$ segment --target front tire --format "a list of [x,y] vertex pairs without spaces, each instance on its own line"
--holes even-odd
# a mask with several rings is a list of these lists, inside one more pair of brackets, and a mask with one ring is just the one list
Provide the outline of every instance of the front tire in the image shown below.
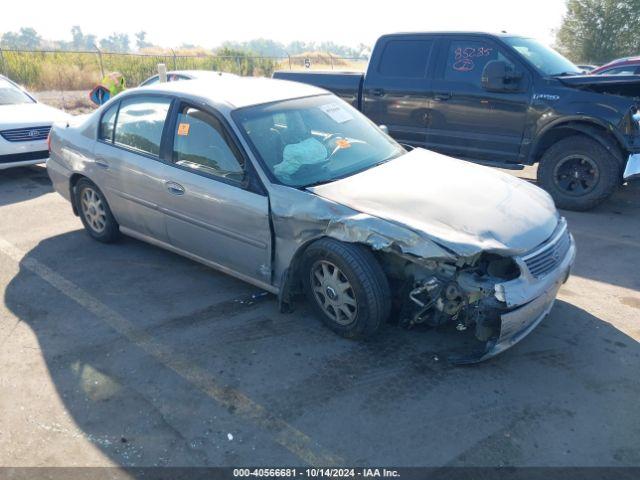
[[376,333],[389,315],[391,303],[388,280],[381,267],[371,252],[363,246],[339,242],[332,239],[322,239],[310,245],[305,252],[302,269],[303,283],[306,295],[313,308],[331,330],[346,338],[366,338]]
[[77,183],[75,187],[76,203],[81,220],[87,233],[95,240],[105,243],[111,243],[117,240],[120,234],[118,225],[103,194],[95,184],[86,178],[82,178]]
[[606,148],[594,139],[581,135],[575,135],[564,139],[551,146],[541,158],[537,176],[539,185],[547,191],[553,198],[558,208],[579,211],[589,210],[599,204],[612,195],[616,188],[620,183],[620,163]]

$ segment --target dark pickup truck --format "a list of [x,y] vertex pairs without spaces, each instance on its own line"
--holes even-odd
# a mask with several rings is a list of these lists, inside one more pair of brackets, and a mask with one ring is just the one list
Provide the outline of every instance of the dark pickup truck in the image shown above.
[[306,72],[278,71],[273,77],[312,84],[332,91],[380,125],[386,125],[391,135],[401,143],[416,147],[422,147],[460,158],[503,168],[515,168],[538,163],[538,183],[552,195],[558,207],[586,211],[611,195],[624,180],[640,176],[640,76],[583,76],[579,68],[555,51],[532,39],[504,34],[468,33],[419,33],[385,35],[376,42],[366,73]]

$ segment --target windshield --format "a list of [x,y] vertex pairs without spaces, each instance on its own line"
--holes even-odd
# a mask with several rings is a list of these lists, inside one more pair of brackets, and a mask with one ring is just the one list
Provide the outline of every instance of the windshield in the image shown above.
[[270,104],[240,109],[234,112],[233,116],[258,154],[266,168],[278,182],[288,186],[299,187],[323,183],[349,176],[406,153],[402,147],[382,132],[370,121],[359,112],[332,95],[322,95],[278,102]]
[[563,56],[551,48],[533,39],[518,37],[504,37],[503,40],[512,47],[538,69],[543,75],[548,76],[581,74],[582,70]]
[[1,78],[0,79],[0,105],[8,105],[29,103],[33,103],[33,100],[26,94],[21,90],[11,83]]

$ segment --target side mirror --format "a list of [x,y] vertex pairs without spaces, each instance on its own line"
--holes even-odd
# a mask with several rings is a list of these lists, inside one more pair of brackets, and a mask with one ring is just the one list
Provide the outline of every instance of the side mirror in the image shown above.
[[382,130],[385,134],[389,135],[389,130],[387,126],[385,125],[379,125],[380,130]]
[[519,87],[519,82],[522,77],[522,75],[514,71],[512,67],[504,61],[498,60],[494,60],[487,63],[483,71],[481,79],[482,86],[485,90],[493,92],[510,92],[517,91]]

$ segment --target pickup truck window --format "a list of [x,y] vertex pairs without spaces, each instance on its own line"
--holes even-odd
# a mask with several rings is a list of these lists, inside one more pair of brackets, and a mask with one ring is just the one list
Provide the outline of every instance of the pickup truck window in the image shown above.
[[421,78],[425,77],[433,41],[423,40],[391,40],[386,45],[382,53],[378,71],[380,75],[388,77],[417,78]]
[[503,37],[503,40],[527,60],[544,76],[575,75],[581,74],[582,70],[559,53],[533,39],[520,37]]
[[383,133],[369,120],[355,109],[331,95],[320,95],[243,108],[231,113],[234,119],[269,173],[279,183],[294,187],[300,187],[323,183],[349,176],[404,154],[405,150],[388,136]]
[[444,78],[447,80],[471,83],[479,86],[481,83],[481,78],[484,67],[490,61],[499,59],[510,63],[498,50],[494,45],[485,42],[471,41],[451,41],[449,48]]

